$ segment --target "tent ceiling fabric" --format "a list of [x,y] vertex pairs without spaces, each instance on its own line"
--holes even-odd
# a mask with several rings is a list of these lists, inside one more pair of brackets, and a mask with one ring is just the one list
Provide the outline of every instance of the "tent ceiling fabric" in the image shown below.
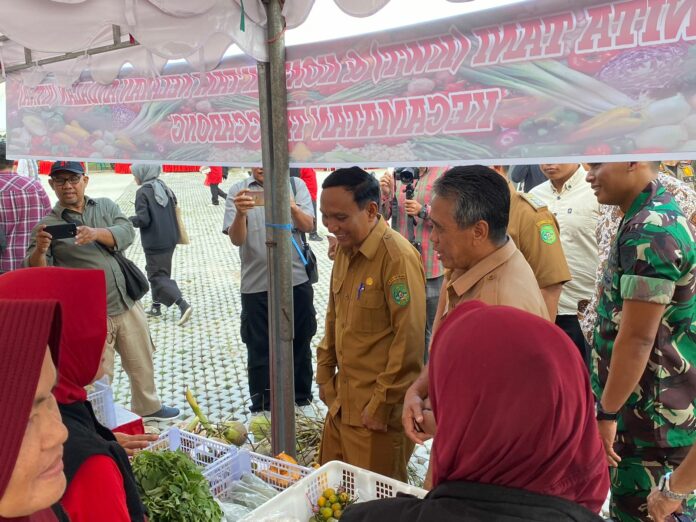
[[[0,42],[0,61],[7,68],[26,63],[25,48],[31,50],[31,62],[61,55],[114,44],[113,25],[121,28],[121,42],[127,42],[130,33],[141,45],[58,63],[31,68],[22,75],[23,80],[32,83],[52,72],[60,83],[78,80],[80,72],[75,65],[92,72],[92,78],[101,83],[112,83],[126,63],[130,64],[137,74],[144,76],[159,74],[168,60],[186,59],[195,70],[212,70],[219,64],[228,48],[234,44],[255,60],[267,60],[266,31],[266,12],[262,0],[116,0],[3,0],[3,15],[0,19],[0,35],[8,38]],[[334,0],[338,7],[349,15],[359,17],[370,16],[385,6],[391,0]],[[300,26],[307,18],[316,0],[287,0],[283,11],[288,29]],[[451,2],[476,1],[483,4],[486,0],[438,0]]]

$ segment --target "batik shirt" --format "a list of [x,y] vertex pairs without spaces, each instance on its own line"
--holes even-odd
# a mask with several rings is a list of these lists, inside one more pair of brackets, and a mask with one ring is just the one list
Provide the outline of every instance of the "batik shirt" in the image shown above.
[[642,447],[672,447],[691,446],[696,439],[696,421],[694,417],[696,398],[696,304],[694,288],[696,277],[696,253],[693,230],[675,200],[658,181],[654,181],[636,198],[621,224],[610,254],[602,283],[602,291],[598,305],[592,357],[592,385],[596,396],[600,399],[607,380],[613,347],[619,330],[624,299],[666,305],[646,369],[636,388],[620,412],[618,428],[619,440]]

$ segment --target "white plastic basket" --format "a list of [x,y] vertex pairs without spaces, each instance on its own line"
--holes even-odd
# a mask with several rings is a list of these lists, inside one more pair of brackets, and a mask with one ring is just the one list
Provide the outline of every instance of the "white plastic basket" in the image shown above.
[[173,427],[161,435],[159,439],[146,448],[146,451],[170,451],[180,450],[187,454],[193,461],[205,471],[210,466],[229,454],[237,452],[236,448],[229,445],[207,439],[203,437]]
[[426,490],[338,461],[333,461],[326,464],[273,498],[271,502],[264,504],[242,519],[241,522],[250,522],[277,515],[293,516],[301,520],[306,520],[314,514],[312,510],[322,492],[328,488],[342,488],[353,498],[357,498],[358,502],[394,497],[398,493],[404,493],[414,495],[421,498],[428,494]]
[[232,484],[240,479],[243,473],[247,473],[251,471],[251,462],[250,453],[245,450],[237,450],[234,446],[229,453],[203,470],[203,474],[208,480],[210,484],[210,489],[213,496],[221,500],[225,499],[230,491]]
[[283,491],[305,477],[311,474],[313,469],[294,464],[275,458],[251,452],[250,459],[251,471],[257,476],[279,491]]
[[223,500],[227,497],[234,482],[240,479],[243,473],[251,472],[279,491],[286,489],[311,473],[311,469],[297,465],[278,459],[243,450],[239,450],[224,457],[205,470],[204,474],[211,484],[211,490],[216,498]]
[[91,404],[97,419],[102,425],[110,429],[116,428],[118,424],[112,389],[109,385],[101,381],[95,381],[94,386],[95,390],[91,393],[87,397]]

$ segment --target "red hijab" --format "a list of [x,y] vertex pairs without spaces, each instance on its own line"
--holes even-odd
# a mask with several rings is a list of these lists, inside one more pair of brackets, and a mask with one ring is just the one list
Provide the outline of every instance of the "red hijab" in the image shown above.
[[[16,463],[29,419],[40,376],[46,348],[49,345],[54,364],[58,366],[58,359],[61,328],[61,308],[56,300],[8,300],[0,291],[0,398],[0,462],[0,498],[4,495]],[[29,517],[14,520],[56,520],[49,508]],[[10,276],[2,275],[0,282],[5,283]]]
[[429,392],[437,425],[437,435],[434,441],[433,486],[449,481],[466,481],[510,487],[564,498],[582,505],[595,513],[599,512],[608,492],[609,480],[606,461],[595,418],[594,399],[590,388],[588,375],[577,349],[566,335],[552,323],[518,309],[502,306],[488,306],[480,302],[467,302],[457,307],[442,324],[434,338],[429,370]]
[[48,267],[21,269],[0,277],[0,297],[21,299],[30,296],[36,299],[47,299],[56,300],[61,304],[63,313],[61,347],[61,356],[58,366],[58,383],[53,392],[59,404],[67,404],[86,400],[87,396],[84,387],[93,382],[100,365],[106,337],[106,285],[104,273],[100,270],[82,270]]

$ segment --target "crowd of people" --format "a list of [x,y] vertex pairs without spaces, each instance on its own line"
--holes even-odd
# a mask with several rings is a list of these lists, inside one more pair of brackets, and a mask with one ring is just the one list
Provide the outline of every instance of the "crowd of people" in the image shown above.
[[[295,404],[301,409],[312,404],[312,380],[327,408],[319,457],[321,463],[339,460],[404,481],[414,445],[433,439],[426,499],[400,498],[357,504],[345,510],[344,520],[379,520],[395,515],[405,520],[594,521],[611,490],[610,512],[614,521],[664,520],[674,513],[696,517],[696,415],[696,242],[696,192],[676,177],[678,164],[651,162],[549,164],[509,171],[505,166],[399,169],[377,178],[359,167],[336,169],[323,181],[321,195],[312,194],[300,171],[288,178],[293,241],[294,359]],[[145,520],[126,454],[148,441],[116,436],[96,422],[83,387],[113,370],[113,353],[117,350],[131,382],[133,411],[147,418],[172,419],[180,412],[161,403],[157,395],[147,317],[124,267],[124,250],[134,241],[134,226],[140,228],[154,302],[150,315],[162,314],[160,306],[178,305],[182,324],[192,312],[171,275],[172,256],[178,241],[175,194],[160,180],[158,167],[133,166],[137,182],[136,215],[128,219],[112,200],[85,195],[89,180],[79,162],[55,162],[49,182],[59,201],[51,210],[35,181],[9,172],[4,156],[0,160],[0,227],[6,230],[0,277],[0,338],[12,340],[0,353],[0,391],[13,399],[2,406],[7,422],[0,429],[3,445],[0,478],[0,519],[31,516],[39,520]],[[270,415],[268,296],[263,169],[253,168],[250,176],[232,185],[224,195],[211,192],[211,198],[226,197],[223,229],[241,258],[241,337],[246,346],[251,414]],[[310,344],[317,330],[313,285],[303,253],[304,234],[316,234],[317,208],[332,243],[328,253],[333,262],[323,338],[317,347],[315,375]],[[75,224],[74,237],[53,238],[51,225]],[[100,518],[105,508],[93,501],[106,495],[117,518]],[[18,206],[30,217],[18,226]]]

